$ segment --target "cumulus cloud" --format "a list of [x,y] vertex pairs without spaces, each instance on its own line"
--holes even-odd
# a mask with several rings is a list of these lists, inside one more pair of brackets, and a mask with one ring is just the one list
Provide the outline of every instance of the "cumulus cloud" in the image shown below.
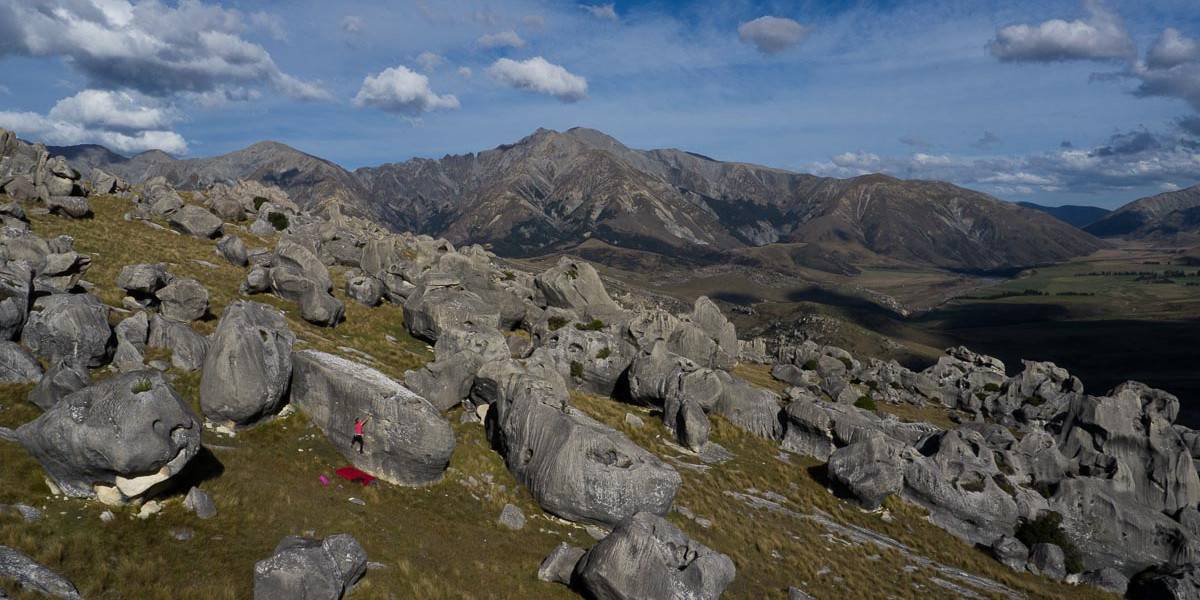
[[514,31],[507,31],[483,35],[477,39],[478,46],[485,49],[491,49],[504,47],[523,48],[526,44],[525,40],[523,39]]
[[1158,69],[1167,69],[1190,62],[1200,60],[1200,43],[1183,35],[1176,29],[1167,27],[1160,35],[1156,42],[1147,53],[1146,64],[1149,68]]
[[187,153],[187,144],[183,137],[169,128],[180,118],[173,109],[134,92],[89,89],[57,102],[46,115],[30,112],[0,112],[0,127],[13,130],[24,137],[55,145],[70,145],[90,143],[100,144],[120,153],[130,154],[152,149],[157,149],[173,154]]
[[79,0],[64,3],[45,0],[0,0],[0,56],[61,57],[89,81],[90,87],[105,89],[132,89],[148,95],[161,97],[183,92],[203,93],[222,88],[267,86],[299,100],[328,100],[332,96],[319,85],[301,80],[282,71],[265,48],[240,37],[248,20],[242,13],[190,0],[171,6],[155,2],[130,3],[123,0]]
[[751,21],[741,23],[738,28],[739,37],[743,42],[753,44],[762,54],[777,54],[797,45],[804,41],[810,33],[810,28],[803,25],[793,19],[770,16],[763,16]]
[[357,107],[373,107],[388,112],[409,116],[416,116],[425,112],[441,109],[457,109],[460,105],[458,99],[453,95],[437,95],[430,87],[428,78],[403,66],[396,66],[366,77],[353,102]]
[[612,2],[607,4],[601,4],[593,5],[583,4],[579,6],[594,17],[605,20],[613,21],[617,21],[619,17]]
[[1110,11],[1097,0],[1085,0],[1084,7],[1088,14],[1087,18],[1068,21],[1056,18],[1037,24],[1017,24],[1000,28],[988,46],[992,55],[1003,61],[1020,61],[1047,62],[1069,60],[1103,60],[1127,58],[1134,54],[1134,45],[1120,17]]
[[1086,149],[1063,146],[1051,151],[1026,155],[987,157],[918,153],[907,156],[887,157],[861,151],[836,154],[826,161],[811,164],[807,168],[817,174],[840,177],[851,177],[871,173],[887,173],[898,177],[943,180],[993,193],[1011,195],[1064,191],[1098,193],[1150,188],[1187,181],[1200,181],[1200,139],[1181,127],[1178,131],[1159,133],[1143,130],[1119,132],[1102,144]]
[[554,96],[564,102],[574,102],[585,98],[587,94],[587,82],[585,78],[571,73],[563,67],[549,62],[540,56],[523,61],[519,61],[503,58],[495,62],[488,70],[488,74],[497,81],[511,87]]
[[446,62],[445,58],[438,54],[428,51],[424,51],[417,56],[416,61],[423,71],[428,72],[432,72]]
[[1146,97],[1150,96],[1171,97],[1185,100],[1195,111],[1200,111],[1200,43],[1181,34],[1176,30],[1167,28],[1148,52],[1144,61],[1137,61],[1126,73],[1116,74],[1117,77],[1131,77],[1139,81],[1139,85],[1134,91],[1135,95]]
[[473,72],[471,68],[464,66],[462,66],[457,69],[457,74],[461,77],[465,79],[469,79],[473,77]]

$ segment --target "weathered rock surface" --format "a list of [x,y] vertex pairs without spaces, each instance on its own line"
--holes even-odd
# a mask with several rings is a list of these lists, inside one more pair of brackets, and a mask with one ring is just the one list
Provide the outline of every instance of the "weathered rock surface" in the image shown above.
[[194,371],[202,368],[209,348],[209,340],[186,324],[166,318],[161,315],[155,315],[149,322],[148,335],[146,341],[146,347],[171,350],[171,364],[184,371]]
[[618,524],[611,534],[587,551],[575,566],[574,580],[586,597],[617,600],[649,599],[696,600],[716,600],[735,578],[736,570],[733,562],[729,557],[692,540],[660,516],[642,512],[628,517]]
[[87,294],[56,294],[38,299],[23,331],[23,342],[39,357],[50,361],[75,358],[91,368],[101,366],[109,361],[115,342],[108,320],[108,308],[95,297]]
[[247,301],[235,301],[226,307],[212,337],[204,362],[200,385],[200,398],[202,410],[207,418],[247,426],[275,414],[282,406],[291,376],[292,366],[292,348],[295,338],[281,313],[269,305]]
[[254,600],[340,600],[355,583],[365,575],[367,567],[367,555],[359,543],[349,534],[337,534],[321,540],[311,538],[292,536],[283,538],[277,546],[272,556],[255,564],[254,573]]
[[579,560],[585,553],[583,549],[568,545],[566,542],[562,542],[543,560],[538,569],[538,579],[545,582],[553,582],[570,585],[575,567]]
[[[10,547],[0,545],[0,579],[14,583],[24,590],[64,600],[82,600],[82,596],[71,582],[42,565],[23,553]],[[4,590],[0,590],[1,597]]]
[[827,466],[829,477],[850,492],[855,499],[867,510],[879,509],[886,498],[900,491],[904,482],[902,454],[905,450],[902,444],[883,435],[874,435],[831,453]]
[[681,483],[680,475],[655,456],[633,443],[622,434],[596,421],[569,405],[564,394],[552,384],[540,379],[518,375],[509,379],[502,394],[488,412],[489,434],[517,480],[527,487],[537,502],[547,511],[572,521],[613,525],[639,511],[666,515]]
[[207,314],[209,305],[209,294],[206,288],[197,280],[190,278],[177,278],[156,292],[156,296],[161,303],[160,310],[162,315],[166,318],[185,323],[201,319]]
[[173,228],[185,234],[200,238],[209,239],[217,237],[221,232],[223,223],[221,218],[201,207],[193,205],[184,205],[170,214],[169,223]]
[[535,280],[537,287],[544,295],[548,306],[572,310],[585,319],[609,319],[623,310],[610,297],[595,269],[589,263],[564,256],[555,266],[538,275]]
[[90,497],[99,494],[102,500],[134,498],[180,472],[200,449],[200,427],[198,419],[158,371],[140,371],[116,376],[68,395],[39,417],[15,430],[17,439],[45,469],[51,481],[64,493],[71,496]]
[[43,376],[41,367],[34,356],[22,347],[14,342],[0,341],[0,383],[22,384],[39,382]]
[[44,374],[29,394],[28,400],[43,410],[48,410],[58,403],[63,397],[86,387],[90,384],[90,376],[88,370],[81,362],[71,359],[63,359],[55,362]]
[[[358,468],[388,482],[404,485],[423,485],[439,480],[447,467],[455,445],[454,434],[449,424],[429,402],[374,369],[336,356],[312,350],[294,352],[292,357],[291,402],[308,415],[312,422],[321,429],[336,448]],[[360,453],[351,445],[355,418],[366,418],[364,451]]]

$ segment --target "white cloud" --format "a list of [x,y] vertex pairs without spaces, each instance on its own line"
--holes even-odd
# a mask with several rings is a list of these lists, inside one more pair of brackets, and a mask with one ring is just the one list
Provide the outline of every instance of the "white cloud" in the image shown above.
[[998,30],[995,38],[988,44],[991,54],[1003,61],[1023,61],[1044,62],[1068,60],[1104,60],[1130,57],[1135,52],[1133,43],[1121,19],[1097,0],[1084,0],[1084,7],[1088,14],[1087,18],[1068,21],[1055,18],[1035,25],[1025,24],[1009,25]]
[[477,44],[482,48],[489,49],[505,47],[522,48],[527,44],[515,31],[507,31],[483,35],[477,39]]
[[561,66],[553,64],[539,56],[523,61],[516,61],[505,58],[499,59],[488,70],[488,74],[494,79],[508,86],[554,96],[564,102],[574,102],[585,98],[587,94],[587,82],[585,78],[571,73]]
[[765,54],[776,54],[795,46],[804,41],[810,33],[810,28],[803,25],[792,19],[772,16],[763,16],[751,21],[741,23],[738,28],[739,37],[743,42],[755,45],[759,51]]
[[120,153],[130,154],[152,149],[158,149],[173,154],[187,153],[187,144],[183,137],[169,128],[179,117],[170,107],[161,106],[154,100],[131,92],[98,90],[89,89],[59,101],[46,115],[30,112],[0,112],[0,126],[15,131],[24,137],[53,145],[100,144]]
[[353,102],[356,106],[363,107],[369,106],[388,112],[411,116],[416,116],[424,112],[442,109],[457,109],[460,105],[458,99],[453,95],[437,95],[430,87],[428,78],[403,66],[386,69],[379,74],[366,76]]
[[616,21],[620,18],[616,12],[614,3],[590,5],[584,4],[579,6],[594,17],[605,20]]
[[54,4],[44,1],[15,2],[8,0],[0,2],[0,56],[60,57],[85,76],[93,89],[133,89],[145,94],[159,97],[188,92],[202,93],[223,88],[268,86],[299,100],[330,100],[330,93],[314,83],[302,81],[282,71],[264,47],[241,38],[249,20],[240,12],[191,0],[173,6],[155,2],[142,2],[135,5],[123,0],[80,0]]
[[165,129],[178,118],[171,109],[157,105],[153,101],[125,91],[110,91],[89,89],[59,101],[49,112],[48,117],[53,120],[75,123],[85,127],[124,131],[151,130]]
[[473,72],[471,68],[464,66],[462,66],[457,69],[457,74],[461,77],[465,79],[469,79],[473,77]]
[[277,15],[264,12],[258,12],[249,14],[249,21],[251,25],[265,32],[277,41],[286,41],[288,38],[282,19]]
[[1177,191],[1182,188],[1177,184],[1173,182],[1164,182],[1159,185],[1159,189],[1165,192]]
[[1162,33],[1154,45],[1147,54],[1146,63],[1150,68],[1159,69],[1168,69],[1189,62],[1200,60],[1200,43],[1183,35],[1176,29],[1167,27]]
[[879,172],[906,178],[941,180],[1000,194],[1021,194],[1062,191],[1111,193],[1119,190],[1142,189],[1174,185],[1187,181],[1200,181],[1200,138],[1180,137],[1180,133],[1158,134],[1143,130],[1113,134],[1106,143],[1090,149],[1061,147],[1053,151],[1025,155],[985,157],[917,153],[907,156],[883,157],[867,152],[846,152],[832,156],[828,161],[809,164],[807,168],[815,174],[839,177],[850,177]]
[[356,34],[361,32],[364,26],[361,18],[354,15],[346,15],[341,22],[341,28],[344,34]]
[[423,71],[428,72],[434,71],[439,67],[446,62],[445,58],[438,54],[428,51],[424,51],[417,56],[416,61]]

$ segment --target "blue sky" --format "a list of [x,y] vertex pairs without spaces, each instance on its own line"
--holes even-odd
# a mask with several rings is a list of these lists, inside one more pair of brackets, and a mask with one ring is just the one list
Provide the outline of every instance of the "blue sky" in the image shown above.
[[49,143],[101,142],[127,154],[155,147],[191,157],[219,154],[270,138],[350,167],[481,150],[517,140],[538,128],[599,128],[635,148],[678,147],[719,158],[836,176],[882,171],[903,177],[944,179],[1008,199],[1107,206],[1200,182],[1200,13],[1193,0],[1160,0],[1152,3],[1086,1],[996,2],[545,2],[530,0],[479,2],[127,2],[123,0],[0,0],[0,125]]

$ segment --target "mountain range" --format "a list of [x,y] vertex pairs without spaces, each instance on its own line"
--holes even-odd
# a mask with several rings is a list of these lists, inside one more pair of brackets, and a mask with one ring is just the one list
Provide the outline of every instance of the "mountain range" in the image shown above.
[[1130,202],[1103,218],[1085,227],[1086,231],[1101,237],[1122,237],[1134,239],[1153,239],[1163,241],[1195,241],[1200,238],[1200,185],[1164,193]]
[[576,128],[563,132],[541,129],[516,142],[476,153],[406,161],[350,170],[278,143],[264,142],[214,158],[178,159],[153,151],[126,158],[94,145],[52,148],[83,168],[98,167],[136,182],[161,175],[177,186],[196,188],[236,178],[254,179],[282,187],[304,208],[331,201],[339,203],[344,211],[377,220],[393,228],[445,237],[457,243],[483,243],[501,255],[521,257],[568,251],[583,244],[704,261],[723,261],[743,250],[773,244],[804,246],[798,257],[832,252],[854,257],[855,262],[914,265],[959,270],[993,270],[1055,262],[1090,253],[1105,245],[1097,238],[1050,215],[943,182],[899,179],[879,174],[839,179],[711,158],[677,149],[636,150],[597,130]]

